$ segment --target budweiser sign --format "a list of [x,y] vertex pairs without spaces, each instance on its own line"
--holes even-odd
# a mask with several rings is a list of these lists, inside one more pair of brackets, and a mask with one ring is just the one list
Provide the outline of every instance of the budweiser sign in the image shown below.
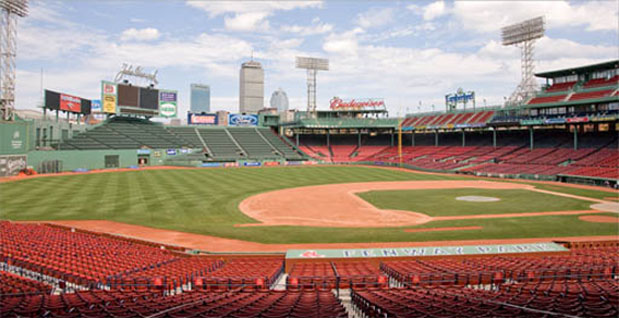
[[385,107],[384,100],[380,99],[366,99],[358,100],[352,99],[348,101],[345,101],[335,96],[330,102],[330,109],[358,109],[370,107]]

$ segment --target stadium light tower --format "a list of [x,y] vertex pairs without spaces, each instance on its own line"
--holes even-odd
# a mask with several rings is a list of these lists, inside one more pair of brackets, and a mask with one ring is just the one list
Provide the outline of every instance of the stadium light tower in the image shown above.
[[519,84],[507,101],[507,105],[515,105],[524,102],[528,97],[532,96],[537,89],[538,85],[534,77],[534,43],[536,39],[543,37],[545,30],[545,24],[544,17],[540,16],[520,23],[501,28],[502,44],[506,46],[515,45],[521,47],[521,66],[522,78]]
[[15,92],[15,71],[16,47],[17,25],[17,17],[26,17],[28,6],[27,0],[0,0],[0,91],[0,113],[1,119],[7,121],[13,119],[14,102]]
[[315,113],[316,109],[316,72],[319,70],[329,71],[329,60],[327,59],[316,58],[306,57],[296,57],[296,68],[303,69],[307,69],[307,92],[308,96],[307,105],[307,113]]

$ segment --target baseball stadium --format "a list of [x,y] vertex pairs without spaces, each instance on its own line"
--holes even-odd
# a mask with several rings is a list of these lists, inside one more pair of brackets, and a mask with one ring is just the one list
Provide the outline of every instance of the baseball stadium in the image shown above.
[[[11,106],[3,77],[3,117],[0,123],[0,317],[351,317],[617,317],[619,313],[619,59],[536,73],[533,80],[546,83],[532,92],[524,88],[529,80],[524,76],[510,100],[501,106],[476,106],[474,92],[459,91],[445,96],[445,110],[390,116],[382,99],[332,99],[326,110],[312,107],[309,95],[307,110],[283,114],[270,110],[253,113],[188,113],[187,122],[162,123],[155,118],[177,117],[177,91],[132,83],[132,77],[149,77],[142,72],[125,66],[114,81],[102,80],[100,102],[45,89],[42,116],[33,118]],[[505,45],[536,40],[534,19],[523,22],[530,38],[511,39],[509,26],[503,29]],[[25,17],[26,1],[2,1],[3,14]],[[296,66],[310,69],[323,61],[299,58]]]

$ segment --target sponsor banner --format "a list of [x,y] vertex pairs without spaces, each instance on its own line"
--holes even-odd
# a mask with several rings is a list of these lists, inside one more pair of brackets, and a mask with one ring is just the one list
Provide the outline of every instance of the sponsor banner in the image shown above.
[[263,163],[264,166],[279,166],[280,164],[280,162],[274,161],[268,161]]
[[60,110],[77,113],[81,112],[81,98],[74,96],[66,94],[61,93],[60,96]]
[[476,128],[480,127],[484,127],[487,125],[484,123],[477,123],[475,124],[468,124],[468,127],[472,127]]
[[238,164],[235,162],[226,162],[228,163],[224,163],[224,167],[238,167]]
[[378,165],[380,166],[385,165],[385,162],[380,161],[376,161],[375,160],[374,165]]
[[570,118],[566,119],[566,122],[569,123],[577,123],[588,122],[589,120],[589,118],[587,117],[577,117],[573,118]]
[[522,125],[539,125],[543,124],[543,121],[541,120],[521,120],[520,123]]
[[546,124],[561,124],[565,123],[565,119],[563,118],[551,118],[544,120],[545,125]]
[[243,166],[254,167],[261,166],[261,162],[245,162],[244,161]]
[[204,167],[220,167],[223,165],[220,163],[202,163],[201,166]]
[[149,149],[137,149],[137,154],[141,154],[143,155],[147,154],[151,154],[151,150]]
[[115,114],[117,111],[117,88],[116,84],[110,82],[102,81],[101,92],[102,92],[101,96],[102,110],[103,113],[110,113]]
[[375,99],[367,98],[359,99],[343,100],[337,97],[335,97],[330,100],[330,108],[334,110],[339,109],[354,109],[375,108],[379,107],[381,108],[385,108],[385,103],[383,99]]
[[454,124],[448,124],[445,126],[449,129],[453,129],[454,128]]
[[251,115],[233,114],[229,114],[228,121],[228,125],[231,126],[257,126],[258,124],[258,115]]
[[176,91],[168,90],[159,90],[159,113],[161,117],[172,118],[177,116],[177,109],[178,103],[177,99],[178,95]]
[[187,123],[190,125],[217,125],[218,123],[218,118],[217,114],[197,114],[189,113],[188,116]]
[[603,121],[613,121],[617,118],[614,116],[602,116],[598,117],[595,117],[591,118],[591,121],[596,121],[594,122]]
[[116,95],[104,95],[103,98],[103,112],[106,113],[116,113],[117,99]]
[[303,164],[306,165],[314,165],[318,164],[318,162],[314,161],[303,161]]
[[182,148],[181,150],[180,148],[180,152],[183,154],[189,153],[189,149]]
[[5,156],[0,156],[0,177],[13,176],[18,175],[19,172],[24,169],[27,168],[27,164],[26,155],[9,155]]
[[473,127],[469,124],[457,124],[453,127],[458,128],[464,128]]
[[175,156],[177,153],[176,149],[167,149],[166,154],[169,156]]
[[91,103],[91,113],[98,113],[102,112],[102,105],[101,100],[92,100]]
[[286,259],[329,258],[381,258],[396,257],[429,256],[472,255],[489,254],[513,254],[524,253],[547,252],[566,252],[570,250],[561,245],[553,243],[531,243],[529,244],[508,244],[486,245],[454,246],[426,247],[394,248],[343,249],[326,249],[304,250],[300,249],[292,250],[288,250],[286,254]]
[[286,164],[288,166],[295,166],[302,165],[303,163],[299,161],[287,161]]
[[402,131],[410,131],[414,130],[414,128],[409,126],[403,126],[402,129]]

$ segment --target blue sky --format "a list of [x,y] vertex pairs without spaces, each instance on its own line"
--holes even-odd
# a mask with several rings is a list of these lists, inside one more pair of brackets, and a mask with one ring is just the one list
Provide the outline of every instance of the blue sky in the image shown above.
[[40,75],[43,68],[43,88],[94,99],[100,95],[100,80],[112,80],[122,63],[141,65],[147,70],[158,69],[159,87],[179,90],[180,115],[189,108],[189,84],[202,83],[211,85],[211,105],[214,110],[238,111],[239,66],[252,55],[265,68],[265,106],[273,91],[280,87],[287,92],[292,108],[304,109],[306,104],[305,72],[294,68],[294,56],[316,56],[330,59],[330,71],[318,73],[318,108],[326,109],[332,97],[352,98],[383,97],[392,115],[420,110],[443,109],[444,95],[462,88],[476,91],[478,105],[500,104],[515,88],[520,78],[520,54],[518,48],[501,46],[500,27],[541,15],[545,15],[547,33],[536,45],[536,72],[618,59],[618,0],[600,1],[445,1],[94,1],[30,1],[30,15],[20,20],[18,28],[17,89],[16,104],[18,108],[34,108],[40,104]]

